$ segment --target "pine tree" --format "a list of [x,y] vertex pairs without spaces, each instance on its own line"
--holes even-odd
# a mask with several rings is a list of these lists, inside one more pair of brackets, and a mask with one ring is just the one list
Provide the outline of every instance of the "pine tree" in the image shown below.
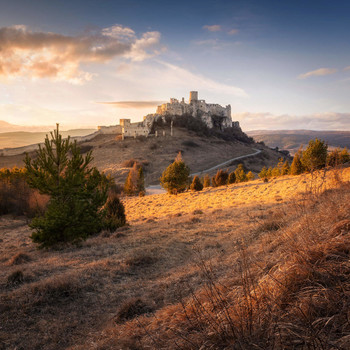
[[290,166],[288,160],[286,160],[283,165],[281,171],[281,175],[286,175],[290,174]]
[[293,175],[298,175],[303,173],[304,171],[304,169],[301,160],[301,150],[299,150],[294,156],[293,161],[290,168],[290,174]]
[[140,194],[141,192],[145,192],[145,188],[144,177],[143,167],[141,165],[138,171],[137,179],[136,188],[137,193]]
[[247,177],[245,172],[243,164],[239,164],[234,173],[235,173],[236,178],[236,182],[238,183],[247,181]]
[[262,179],[268,178],[267,177],[267,169],[265,165],[261,170],[258,176]]
[[190,187],[191,190],[194,191],[201,191],[203,189],[203,185],[200,181],[199,177],[197,175],[195,176],[194,177],[192,183]]
[[211,185],[211,180],[208,174],[207,173],[204,177],[203,181],[203,185],[204,189],[206,187],[210,187]]
[[105,212],[104,221],[104,227],[105,229],[111,231],[109,232],[113,232],[119,227],[123,227],[126,223],[125,209],[124,206],[116,194],[112,195],[108,199],[104,208]]
[[27,153],[24,161],[27,174],[27,181],[30,186],[39,190],[41,194],[49,195],[50,199],[45,214],[34,218],[30,226],[34,231],[31,238],[42,247],[48,247],[63,242],[76,242],[100,231],[103,227],[103,217],[104,213],[101,209],[106,202],[109,183],[106,177],[95,168],[90,166],[93,159],[91,151],[82,156],[76,142],[72,143],[68,137],[65,141],[59,133],[58,123],[56,130],[50,134],[51,138],[47,135],[43,146],[39,146],[35,159],[31,159]]
[[190,173],[189,169],[182,159],[181,152],[179,152],[174,162],[167,167],[162,174],[160,179],[162,187],[166,189],[170,194],[176,194],[185,191],[188,185],[188,180]]
[[302,154],[301,162],[304,168],[305,169],[310,172],[325,167],[327,159],[328,147],[325,142],[320,140],[316,138],[315,140],[310,140],[307,148]]
[[215,176],[215,183],[217,187],[220,186],[227,185],[228,176],[228,172],[220,169],[221,170],[218,170]]
[[231,172],[228,177],[228,184],[232,184],[236,182],[236,176],[234,172]]
[[249,171],[246,176],[247,176],[247,180],[250,181],[254,180],[255,179],[255,175],[251,172],[253,171]]
[[124,191],[126,194],[130,196],[134,195],[136,190],[134,182],[133,169],[130,169],[124,185]]

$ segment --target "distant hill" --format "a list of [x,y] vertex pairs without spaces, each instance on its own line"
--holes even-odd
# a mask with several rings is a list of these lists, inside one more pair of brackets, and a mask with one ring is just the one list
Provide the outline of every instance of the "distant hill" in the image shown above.
[[[16,132],[0,132],[0,149],[5,148],[13,148],[25,146],[38,143],[42,143],[44,140],[46,135],[50,131],[40,132],[14,131]],[[77,136],[84,136],[92,133],[96,131],[96,129],[72,129],[74,130],[62,131],[61,133],[63,137],[67,137],[68,135],[72,137]],[[1,131],[2,121],[0,121],[0,129]]]
[[330,148],[339,147],[343,148],[345,147],[350,148],[350,131],[326,131],[304,130],[255,130],[246,132],[249,136],[253,137],[255,141],[259,142],[262,141],[269,147],[289,150],[293,155],[298,150],[301,145],[308,145],[309,140],[317,138],[323,140],[328,144]]

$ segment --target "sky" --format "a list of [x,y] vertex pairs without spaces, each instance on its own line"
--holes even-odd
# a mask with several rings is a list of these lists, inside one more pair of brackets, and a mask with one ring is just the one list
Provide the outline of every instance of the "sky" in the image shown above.
[[188,100],[190,90],[194,90],[209,103],[231,104],[233,120],[239,120],[243,130],[273,129],[350,130],[350,47],[349,43],[350,23],[350,2],[333,0],[301,1],[225,0],[203,1],[77,0],[64,1],[52,0],[0,0],[0,120],[19,125],[53,125],[58,121],[62,128],[82,127],[118,124],[120,118],[130,118],[134,121],[142,120],[144,115],[155,112],[156,106],[172,97]]

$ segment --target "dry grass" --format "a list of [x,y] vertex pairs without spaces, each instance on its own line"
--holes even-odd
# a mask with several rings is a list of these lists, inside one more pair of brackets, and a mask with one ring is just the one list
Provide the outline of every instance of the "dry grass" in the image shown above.
[[[206,190],[200,194],[186,193],[177,196],[161,195],[125,200],[130,227],[118,229],[115,233],[91,237],[79,247],[70,247],[61,251],[38,251],[28,237],[30,233],[25,221],[6,217],[0,218],[0,348],[37,349],[226,349],[332,349],[347,349],[346,338],[350,331],[347,316],[350,292],[349,273],[350,187],[343,182],[349,178],[350,171],[337,175],[338,180],[330,173],[325,177],[313,178],[311,187],[308,175],[275,179],[266,184],[260,181]],[[16,265],[17,260],[22,254],[31,258]],[[309,196],[300,195],[307,187],[313,191]]]

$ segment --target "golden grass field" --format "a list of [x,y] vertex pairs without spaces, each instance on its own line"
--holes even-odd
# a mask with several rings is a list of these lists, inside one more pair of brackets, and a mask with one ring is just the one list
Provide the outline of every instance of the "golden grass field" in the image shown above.
[[265,183],[260,180],[216,188],[208,188],[198,193],[187,192],[176,196],[165,194],[123,199],[129,225],[112,233],[103,232],[78,245],[61,250],[38,250],[29,237],[30,231],[24,218],[0,217],[0,349],[241,349],[349,349],[349,324],[346,320],[350,293],[349,239],[350,221],[350,169],[318,173],[276,178]]

